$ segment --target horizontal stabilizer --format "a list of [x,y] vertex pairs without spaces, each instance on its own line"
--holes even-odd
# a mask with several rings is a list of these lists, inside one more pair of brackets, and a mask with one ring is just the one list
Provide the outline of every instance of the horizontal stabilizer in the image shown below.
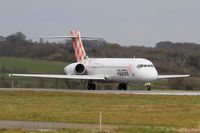
[[191,75],[158,75],[158,79],[163,79],[176,78],[180,78],[189,77]]
[[25,77],[40,78],[48,78],[63,79],[77,79],[81,80],[79,79],[86,80],[105,80],[105,77],[100,75],[60,75],[44,74],[9,74],[10,77]]
[[[60,39],[58,38],[62,39],[69,38],[74,39],[72,38],[77,38],[77,36],[48,36],[44,37],[40,37],[37,39],[42,39],[40,38],[45,39]],[[82,36],[79,38],[86,39],[99,40],[103,40],[103,38],[98,38],[90,36]]]

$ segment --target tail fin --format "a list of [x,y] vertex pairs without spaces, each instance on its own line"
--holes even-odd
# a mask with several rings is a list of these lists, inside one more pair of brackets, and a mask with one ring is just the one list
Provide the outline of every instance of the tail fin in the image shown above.
[[75,53],[75,54],[77,61],[78,62],[82,61],[87,58],[87,56],[85,52],[85,50],[83,46],[83,44],[81,40],[81,36],[79,31],[71,31],[70,34],[70,36],[74,36],[72,39],[74,49]]

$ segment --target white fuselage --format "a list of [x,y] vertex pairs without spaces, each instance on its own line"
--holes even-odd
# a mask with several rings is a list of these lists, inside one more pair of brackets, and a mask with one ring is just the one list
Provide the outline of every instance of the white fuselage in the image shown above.
[[140,58],[90,58],[82,62],[69,64],[69,65],[64,68],[64,73],[72,75],[77,74],[75,70],[76,65],[79,64],[83,64],[85,68],[85,72],[81,74],[84,75],[103,75],[105,78],[107,82],[136,83],[144,83],[151,82],[156,80],[158,76],[158,73],[152,62],[146,59]]

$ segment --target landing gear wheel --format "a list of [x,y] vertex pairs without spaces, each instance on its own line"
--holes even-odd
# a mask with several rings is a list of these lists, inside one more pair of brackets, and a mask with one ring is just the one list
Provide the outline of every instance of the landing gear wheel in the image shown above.
[[87,85],[87,89],[90,90],[91,90],[91,84],[88,83]]
[[127,90],[127,84],[123,84],[123,90]]
[[94,83],[92,83],[91,88],[91,90],[95,90],[96,88],[96,84]]
[[151,85],[153,84],[149,83],[145,83],[145,86],[147,91],[151,91],[152,87]]
[[151,85],[147,85],[146,88],[147,91],[151,91]]
[[118,90],[127,90],[127,84],[123,83],[120,83],[118,87]]
[[118,86],[118,90],[122,90],[122,87],[121,82]]
[[87,85],[87,89],[90,90],[95,90],[96,88],[96,84],[91,81],[89,81]]

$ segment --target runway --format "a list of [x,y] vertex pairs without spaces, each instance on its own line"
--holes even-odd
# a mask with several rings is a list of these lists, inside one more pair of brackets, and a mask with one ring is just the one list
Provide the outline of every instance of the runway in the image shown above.
[[0,120],[0,129],[5,128],[14,128],[18,129],[16,128],[29,129],[53,129],[70,128],[94,128],[92,129],[98,128],[98,125],[96,124],[85,124],[69,123],[53,122],[42,122],[26,121],[22,121],[6,120]]
[[125,94],[142,95],[175,95],[196,96],[200,96],[200,91],[185,91],[179,90],[181,91],[167,90],[154,90],[150,91],[142,90],[128,90],[124,91],[118,90],[81,90],[65,89],[49,89],[33,88],[0,88],[0,91],[24,91],[41,92],[54,92],[71,93],[81,93],[98,94]]

